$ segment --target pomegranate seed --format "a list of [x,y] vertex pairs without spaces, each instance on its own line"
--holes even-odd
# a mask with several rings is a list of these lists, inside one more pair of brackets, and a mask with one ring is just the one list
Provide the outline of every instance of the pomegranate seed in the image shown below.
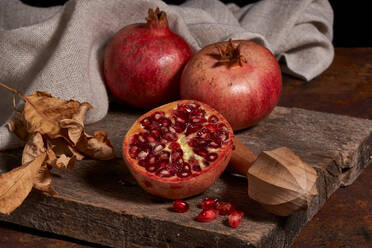
[[194,171],[200,172],[201,170],[201,169],[200,165],[193,165],[192,168],[193,172]]
[[140,151],[142,152],[139,152],[138,157],[140,159],[144,159],[147,155],[148,153],[144,151]]
[[151,125],[151,119],[148,117],[145,118],[140,122],[143,127],[145,127],[145,129]]
[[218,130],[217,135],[219,135],[220,139],[223,141],[224,141],[228,140],[229,136],[228,132],[224,131],[219,131]]
[[204,210],[211,209],[215,209],[217,204],[218,200],[217,198],[211,198],[207,197],[202,200],[201,207]]
[[232,213],[235,209],[235,207],[229,202],[219,202],[216,207],[217,210],[219,210],[219,214],[224,215],[228,215]]
[[186,107],[189,111],[191,111],[200,107],[200,105],[196,103],[190,103],[184,106]]
[[208,122],[211,123],[217,123],[218,122],[218,118],[214,115],[212,115],[208,118]]
[[193,116],[198,117],[203,117],[205,114],[205,110],[201,109],[197,109],[193,111],[192,114]]
[[173,142],[169,145],[169,149],[174,150],[178,148],[180,148],[180,144],[177,142]]
[[220,147],[222,146],[218,143],[214,141],[211,141],[208,145],[208,147],[215,148],[215,149]]
[[173,207],[173,211],[180,213],[184,213],[184,212],[188,211],[189,207],[189,204],[187,202],[180,200],[176,200],[175,202],[174,200]]
[[153,164],[150,165],[149,163],[149,165],[145,167],[148,172],[152,172],[151,173],[156,171],[159,167],[159,165],[155,164],[151,165]]
[[171,154],[172,161],[174,162],[181,158],[182,158],[183,154],[183,150],[179,148],[178,148],[174,150],[173,150]]
[[158,130],[155,129],[150,131],[151,135],[153,135],[156,139],[159,138],[160,134]]
[[152,116],[152,118],[158,121],[159,120],[166,115],[165,114],[163,111],[157,111],[159,112],[155,112]]
[[192,150],[197,154],[203,157],[207,156],[208,155],[208,151],[206,149],[199,147],[195,148]]
[[187,137],[190,133],[191,134],[194,133],[201,129],[203,127],[199,124],[192,124],[188,126],[187,129],[186,133],[185,133]]
[[150,165],[151,163],[151,165],[156,163],[157,161],[157,159],[155,155],[151,154],[148,156],[147,155],[147,160]]
[[168,140],[169,141],[177,141],[178,138],[176,134],[175,133],[171,133],[169,132],[164,134],[164,138]]
[[135,159],[137,156],[138,151],[138,147],[136,146],[131,146],[129,150],[129,155],[130,153],[131,158]]
[[152,143],[156,141],[156,140],[153,136],[149,135],[147,137],[147,141],[150,143]]
[[203,163],[205,166],[209,166],[210,164],[207,160],[203,160]]
[[160,144],[159,144],[155,146],[153,150],[154,153],[157,153],[163,150],[164,149],[164,145]]
[[158,156],[159,161],[160,160],[164,160],[168,161],[170,157],[170,152],[166,151],[162,151]]
[[167,118],[163,118],[161,121],[162,126],[167,127],[170,125],[171,121]]
[[230,227],[234,228],[238,227],[241,223],[244,217],[244,213],[243,211],[235,210],[230,214],[228,218],[228,222]]
[[218,156],[217,153],[209,153],[206,158],[209,162],[212,162],[216,160]]
[[181,170],[181,171],[177,173],[177,176],[181,178],[185,178],[191,175],[191,171],[189,170]]
[[205,129],[206,127],[209,131],[214,132],[217,130],[217,125],[215,124],[207,124],[206,126],[205,124]]
[[174,125],[172,128],[176,131],[174,132],[180,133],[184,132],[182,131],[184,130],[182,125]]
[[209,222],[217,218],[219,214],[218,211],[219,210],[212,209],[209,209],[201,211],[197,217],[197,221],[202,222]]
[[171,177],[175,175],[175,172],[173,171],[171,171],[166,168],[162,168],[158,170],[155,174],[160,177]]

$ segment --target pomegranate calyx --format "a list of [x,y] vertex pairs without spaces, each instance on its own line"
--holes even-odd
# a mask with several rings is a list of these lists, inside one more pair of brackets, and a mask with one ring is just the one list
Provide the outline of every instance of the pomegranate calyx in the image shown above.
[[216,46],[217,49],[219,53],[220,58],[219,59],[219,63],[227,63],[228,67],[237,66],[235,65],[243,66],[243,63],[247,63],[247,59],[242,55],[241,56],[240,48],[240,44],[238,44],[235,48],[232,41],[230,38],[228,45],[224,48],[217,45]]
[[162,11],[157,7],[155,11],[153,9],[149,9],[148,12],[148,17],[146,17],[147,24],[150,29],[155,30],[156,30],[157,33],[161,33],[161,31],[166,32],[166,31],[170,31],[168,24],[166,12]]

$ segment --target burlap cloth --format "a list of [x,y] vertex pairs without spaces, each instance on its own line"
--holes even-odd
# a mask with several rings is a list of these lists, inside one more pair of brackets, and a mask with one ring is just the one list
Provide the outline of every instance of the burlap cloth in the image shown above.
[[[171,29],[182,36],[195,51],[208,44],[232,38],[253,40],[269,48],[281,63],[283,72],[308,80],[317,76],[331,64],[334,54],[332,43],[333,12],[328,0],[264,0],[241,8],[234,4],[225,5],[217,0],[191,0],[180,6],[173,6],[157,0],[70,0],[63,6],[47,8],[38,8],[25,5],[17,0],[1,0],[0,5],[0,81],[28,95],[37,90],[45,91],[64,99],[74,99],[91,103],[95,108],[87,115],[87,124],[103,119],[108,110],[108,99],[102,76],[102,53],[107,42],[120,28],[132,23],[145,22],[148,9],[157,7],[167,12]],[[0,88],[0,150],[15,147],[21,144],[7,129],[6,124],[12,116],[11,94],[7,90]]]

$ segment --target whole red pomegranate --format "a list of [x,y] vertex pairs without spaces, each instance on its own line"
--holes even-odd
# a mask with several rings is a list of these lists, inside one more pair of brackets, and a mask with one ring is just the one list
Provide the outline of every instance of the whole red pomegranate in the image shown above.
[[179,96],[179,80],[183,67],[192,55],[192,52],[189,46],[181,37],[170,30],[165,12],[161,11],[157,8],[155,12],[150,8],[146,23],[132,24],[121,29],[109,42],[105,49],[104,60],[104,74],[106,85],[115,97],[135,107],[143,108],[147,108],[164,103]]
[[282,81],[280,68],[275,58],[269,50],[260,45],[250,41],[241,40],[231,41],[208,45],[200,51],[189,61],[184,70],[181,79],[180,93],[182,99],[194,99],[208,104],[220,112],[230,123],[234,130],[244,129],[257,123],[271,112],[277,103],[281,93]]
[[234,135],[231,127],[224,117],[215,110],[207,105],[194,100],[180,100],[155,108],[137,119],[125,136],[122,149],[123,157],[130,171],[142,188],[152,194],[170,199],[181,199],[201,193],[214,183],[226,167],[231,157]]

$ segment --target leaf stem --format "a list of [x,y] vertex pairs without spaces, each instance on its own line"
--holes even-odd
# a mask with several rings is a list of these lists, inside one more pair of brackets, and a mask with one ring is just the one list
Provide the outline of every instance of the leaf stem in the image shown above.
[[26,101],[25,96],[19,91],[10,87],[5,84],[1,82],[0,81],[0,86],[2,86],[2,87],[7,89],[17,95],[22,99],[25,101]]

